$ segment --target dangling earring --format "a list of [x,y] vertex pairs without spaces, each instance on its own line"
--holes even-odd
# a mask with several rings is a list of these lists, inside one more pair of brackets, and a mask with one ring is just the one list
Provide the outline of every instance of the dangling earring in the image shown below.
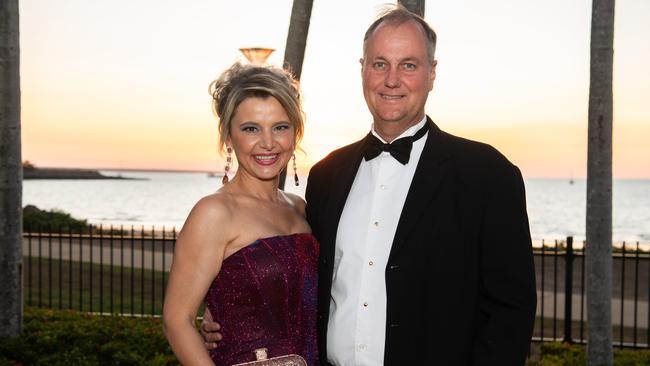
[[229,182],[228,172],[229,173],[232,163],[232,149],[231,147],[227,147],[226,151],[227,151],[226,163],[224,169],[224,175],[222,181],[223,186]]
[[294,177],[295,186],[299,186],[299,179],[297,173],[296,160],[296,156],[294,152],[292,159],[293,159],[293,163]]

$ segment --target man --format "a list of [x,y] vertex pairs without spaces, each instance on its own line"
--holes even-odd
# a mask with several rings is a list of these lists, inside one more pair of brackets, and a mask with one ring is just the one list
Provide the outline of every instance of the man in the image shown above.
[[372,131],[362,140],[334,151],[311,169],[306,192],[307,218],[320,243],[318,339],[322,364],[347,365],[523,365],[528,351],[536,304],[535,280],[523,182],[519,170],[491,146],[455,137],[443,132],[425,115],[424,107],[435,78],[435,33],[423,19],[398,6],[381,17],[370,26],[364,38],[364,56],[361,60],[364,96],[374,121]]

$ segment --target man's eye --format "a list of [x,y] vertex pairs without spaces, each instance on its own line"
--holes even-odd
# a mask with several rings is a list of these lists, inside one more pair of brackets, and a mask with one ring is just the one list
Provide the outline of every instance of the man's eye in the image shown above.
[[386,67],[386,63],[384,62],[374,62],[373,64],[373,68],[381,70],[385,68]]
[[402,65],[405,70],[414,70],[416,69],[416,65],[412,63],[406,63]]

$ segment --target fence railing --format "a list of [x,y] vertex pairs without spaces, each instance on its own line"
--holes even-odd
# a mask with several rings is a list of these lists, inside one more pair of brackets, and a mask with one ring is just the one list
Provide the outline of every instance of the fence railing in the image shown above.
[[[535,248],[534,252],[537,284],[537,315],[533,337],[536,341],[560,341],[574,343],[586,343],[588,325],[587,320],[587,312],[585,250],[586,246],[584,242],[576,248],[572,236],[563,241],[543,242],[540,248]],[[620,347],[649,348],[650,332],[650,253],[641,249],[638,242],[632,244],[624,242],[613,247],[613,292],[611,297],[614,346]]]
[[84,229],[50,230],[45,228],[27,229],[23,235],[24,298],[27,305],[33,306],[104,313],[117,313],[136,316],[161,314],[163,301],[177,233],[175,229],[136,228],[90,226]]
[[[46,228],[26,228],[23,238],[24,297],[26,305],[104,313],[117,313],[127,316],[159,316],[162,312],[162,306],[177,233],[175,228],[116,227],[92,226],[82,229],[50,230]],[[585,343],[587,332],[587,313],[586,309],[584,243],[575,247],[570,237],[563,241],[545,242],[534,250],[538,296],[536,320],[533,337],[534,341],[559,341]],[[638,242],[633,245],[624,243],[614,247],[612,309],[615,347],[650,348],[650,252],[641,250]]]

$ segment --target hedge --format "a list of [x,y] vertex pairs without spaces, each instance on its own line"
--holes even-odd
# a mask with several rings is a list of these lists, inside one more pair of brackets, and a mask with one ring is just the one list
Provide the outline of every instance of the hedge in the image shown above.
[[48,309],[26,308],[24,315],[23,332],[16,338],[0,338],[0,366],[11,365],[168,365],[179,365],[162,333],[161,318],[137,318],[95,315],[74,311],[57,311]]
[[[530,362],[526,365],[533,366],[582,366],[586,365],[586,351],[584,346],[555,343],[542,344],[540,349],[541,357],[539,362]],[[614,366],[635,366],[650,365],[650,350],[632,350],[628,349],[618,350],[614,350]]]
[[[138,318],[94,315],[76,311],[64,311],[27,307],[24,315],[23,332],[17,338],[0,338],[0,366],[35,365],[77,365],[81,366],[102,365],[145,365],[158,366],[178,364],[163,334],[161,319],[148,317]],[[539,361],[528,361],[527,366],[581,366],[586,364],[585,346],[554,343],[542,344],[540,350],[541,356]],[[633,366],[650,365],[650,350],[615,350],[614,359],[614,366]]]
[[55,232],[59,230],[63,232],[82,232],[87,230],[89,226],[87,220],[82,220],[74,218],[70,214],[57,209],[51,210],[41,210],[34,206],[28,205],[23,210],[23,227],[25,231],[29,230],[33,231],[42,230],[51,230]]

